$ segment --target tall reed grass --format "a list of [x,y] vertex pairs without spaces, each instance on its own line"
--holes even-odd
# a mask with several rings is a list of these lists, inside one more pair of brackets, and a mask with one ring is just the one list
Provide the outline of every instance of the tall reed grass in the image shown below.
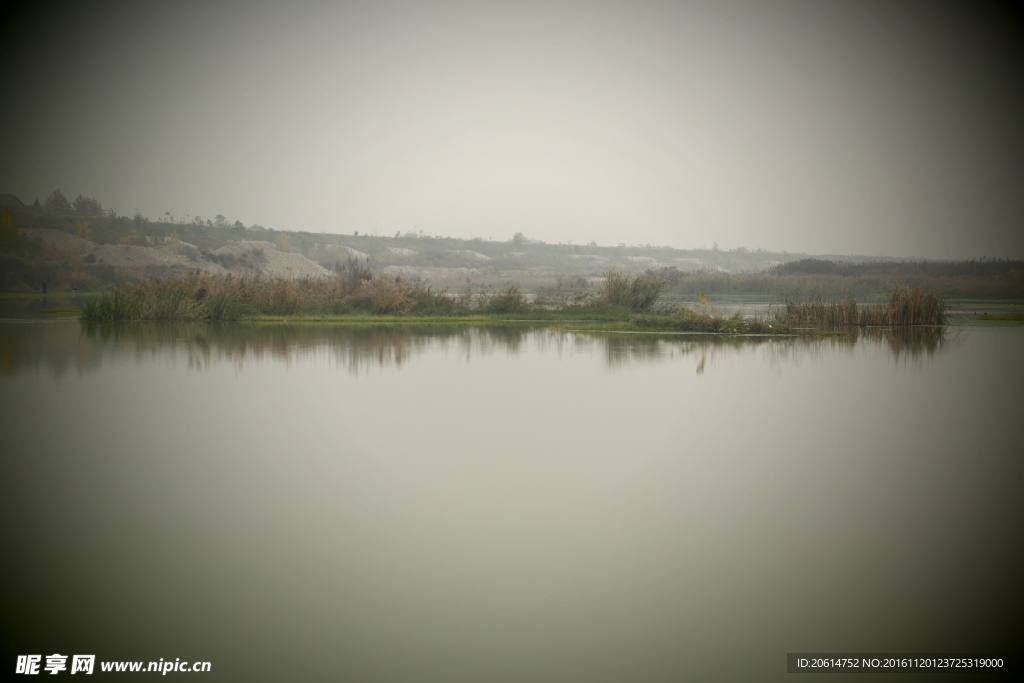
[[94,321],[129,320],[233,320],[243,314],[248,293],[245,280],[233,276],[213,277],[193,274],[183,278],[164,280],[143,280],[126,283],[111,293],[83,301],[82,319]]
[[941,325],[946,323],[946,303],[942,297],[933,292],[924,292],[916,288],[897,287],[886,302],[875,304],[860,304],[852,298],[826,300],[818,296],[807,301],[787,300],[784,305],[773,312],[773,319],[779,323],[794,327],[823,327],[832,328],[854,326],[882,326]]
[[294,315],[342,315],[352,313],[384,315],[435,315],[456,316],[477,313],[511,314],[528,312],[531,307],[525,295],[514,284],[497,291],[484,287],[465,296],[451,296],[447,290],[435,290],[419,280],[411,280],[398,275],[374,274],[354,264],[329,278],[319,279],[250,278],[232,276],[212,276],[193,272],[182,278],[144,280],[128,283],[111,292],[86,301],[83,306],[82,319],[89,321],[139,320],[234,320],[251,315],[289,316]]
[[[550,302],[532,305],[516,283],[496,291],[486,286],[450,294],[447,289],[435,290],[421,281],[388,274],[374,274],[356,263],[325,279],[248,278],[235,276],[214,276],[193,272],[182,278],[128,282],[110,293],[84,301],[82,319],[89,321],[140,320],[229,321],[252,315],[290,316],[295,315],[329,316],[350,314],[459,316],[480,313],[507,315],[531,314],[550,317]],[[863,305],[852,299],[788,301],[764,320],[721,319],[670,306],[652,310],[668,284],[664,279],[649,273],[634,275],[611,269],[597,297],[565,299],[559,310],[576,315],[621,319],[632,313],[649,316],[634,321],[639,327],[670,324],[675,329],[690,331],[748,332],[770,332],[781,327],[837,327],[856,326],[939,325],[945,323],[945,303],[940,296],[915,289],[896,288],[886,303]],[[649,318],[654,312],[661,322]]]
[[649,272],[636,275],[628,273],[615,269],[609,269],[605,274],[605,279],[601,295],[602,302],[612,306],[621,306],[635,312],[644,312],[650,310],[658,299],[668,288],[668,281],[659,275]]

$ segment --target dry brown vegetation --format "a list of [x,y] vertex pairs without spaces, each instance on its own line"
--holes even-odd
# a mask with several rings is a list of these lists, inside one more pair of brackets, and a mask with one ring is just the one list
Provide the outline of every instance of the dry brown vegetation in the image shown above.
[[183,278],[141,280],[124,284],[112,292],[86,302],[83,309],[83,318],[90,320],[232,320],[249,315],[284,316],[298,314],[338,315],[355,312],[378,314],[405,314],[418,307],[424,313],[452,312],[454,301],[422,283],[384,274],[374,275],[360,265],[353,263],[342,272],[329,278],[251,278],[229,275],[214,276],[193,272]]
[[897,287],[886,302],[875,304],[860,304],[852,298],[827,300],[819,298],[801,302],[791,301],[774,311],[774,318],[777,322],[794,327],[819,327],[834,328],[852,326],[881,326],[940,325],[946,322],[946,305],[942,297],[933,292],[924,292],[918,289]]
[[[517,283],[498,289],[485,285],[474,288],[471,284],[456,292],[434,289],[422,281],[384,273],[372,273],[362,262],[351,260],[329,277],[293,279],[200,274],[197,270],[182,278],[140,280],[129,283],[84,304],[83,319],[91,320],[233,320],[246,316],[333,316],[350,314],[442,316],[459,316],[473,314],[516,315],[530,312],[535,315],[549,314],[551,305],[532,305]],[[663,279],[648,275],[633,275],[610,271],[607,285],[600,294],[567,297],[558,310],[610,315],[624,319],[631,313],[650,309],[665,286]]]

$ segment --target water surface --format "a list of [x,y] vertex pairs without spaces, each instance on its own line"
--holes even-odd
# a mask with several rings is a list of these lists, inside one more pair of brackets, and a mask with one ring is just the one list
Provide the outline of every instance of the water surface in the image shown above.
[[975,328],[863,334],[854,338],[737,340],[647,335],[584,335],[526,326],[83,325],[73,320],[0,321],[0,394],[2,398],[4,585],[4,624],[10,653],[96,653],[99,659],[183,659],[212,661],[204,680],[488,681],[573,681],[786,680],[786,652],[959,652],[1009,649],[1019,628],[1022,594],[1020,414],[1024,401],[1023,328]]

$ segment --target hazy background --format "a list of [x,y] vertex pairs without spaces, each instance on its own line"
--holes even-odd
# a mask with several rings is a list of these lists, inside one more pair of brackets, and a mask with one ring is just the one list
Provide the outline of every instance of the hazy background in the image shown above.
[[90,195],[123,214],[211,218],[216,214],[277,229],[392,234],[398,231],[507,240],[517,231],[546,241],[737,247],[828,253],[941,257],[1024,257],[1023,33],[1020,4],[888,2],[499,3],[495,2],[367,3],[140,2],[5,3],[0,16],[0,150],[0,189],[29,202],[59,187],[67,196]]

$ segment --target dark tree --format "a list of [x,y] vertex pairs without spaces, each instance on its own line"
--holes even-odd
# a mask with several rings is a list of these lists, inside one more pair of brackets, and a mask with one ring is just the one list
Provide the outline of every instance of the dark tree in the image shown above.
[[80,194],[75,199],[73,205],[74,212],[79,215],[86,216],[103,216],[103,207],[94,197],[85,197]]
[[44,203],[44,210],[49,213],[58,214],[72,214],[72,207],[70,202],[62,193],[59,189],[55,189],[46,199]]

